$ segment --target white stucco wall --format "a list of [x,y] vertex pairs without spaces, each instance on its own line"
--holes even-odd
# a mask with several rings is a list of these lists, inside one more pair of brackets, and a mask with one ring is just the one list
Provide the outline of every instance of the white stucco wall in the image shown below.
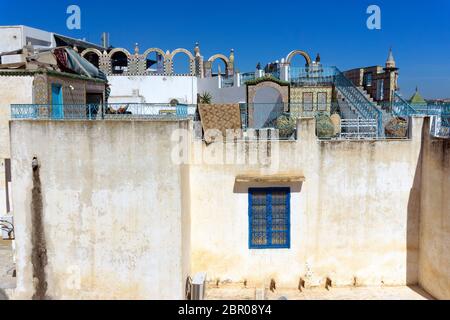
[[[444,250],[448,239],[445,227],[448,204],[442,200],[443,193],[416,193],[420,189],[421,143],[423,118],[412,118],[412,140],[382,141],[317,141],[313,119],[298,120],[298,141],[282,141],[272,150],[271,158],[278,166],[239,164],[211,164],[203,161],[224,148],[217,142],[207,146],[199,141],[192,141],[189,165],[175,165],[171,160],[173,145],[170,136],[176,128],[188,126],[186,122],[135,122],[129,121],[77,122],[15,121],[11,122],[13,171],[13,204],[16,214],[18,297],[28,298],[32,295],[31,234],[31,198],[32,180],[31,160],[34,155],[40,160],[45,229],[49,262],[46,268],[49,287],[48,294],[54,298],[182,298],[187,274],[206,270],[209,280],[247,281],[248,286],[267,285],[273,278],[279,288],[297,288],[300,278],[306,281],[306,286],[323,286],[327,277],[331,279],[334,286],[370,286],[415,284],[419,281],[431,293],[444,298],[448,296],[448,287],[442,277],[447,274],[448,260]],[[248,187],[291,186],[291,249],[249,250],[248,245]],[[306,180],[301,183],[235,183],[236,176],[251,173],[265,173],[303,174]],[[438,156],[429,161],[428,186],[437,184],[442,157]],[[226,148],[243,147],[247,156],[258,149],[254,144],[244,146],[239,142]],[[69,287],[75,271],[80,273],[80,288]],[[441,153],[444,148],[440,145],[434,148]],[[196,149],[204,158],[200,163]],[[447,187],[444,178],[442,191]]]
[[0,76],[0,158],[9,158],[10,152],[9,125],[11,104],[31,104],[33,99],[33,76]]
[[206,78],[198,78],[198,93],[202,95],[205,91],[212,95],[212,103],[218,103],[216,104],[225,103],[246,103],[246,87],[244,84],[240,87],[235,86],[231,87],[219,88],[218,77],[210,77]]
[[108,101],[111,103],[130,102],[139,103],[168,103],[173,99],[177,99],[180,103],[191,104],[197,103],[197,78],[190,76],[107,76],[111,87],[111,93]]
[[[316,137],[313,119],[300,121],[298,141],[279,143],[279,171],[287,174],[302,173],[307,180],[291,194],[291,249],[250,250],[248,246],[248,187],[268,186],[261,184],[236,185],[235,179],[238,175],[261,171],[266,166],[244,165],[214,165],[200,164],[191,166],[192,249],[192,267],[194,272],[207,271],[210,280],[248,281],[249,286],[269,285],[271,278],[275,279],[279,287],[297,288],[301,276],[308,286],[323,286],[328,276],[336,286],[368,285],[400,285],[417,282],[417,275],[409,275],[408,263],[417,263],[417,247],[408,247],[408,242],[417,239],[418,233],[407,235],[409,201],[420,149],[422,119],[413,119],[414,132],[412,141],[339,141],[319,142]],[[219,142],[206,146],[195,142],[193,146],[211,155],[223,147]],[[251,145],[245,151],[253,149]]]
[[48,264],[45,269],[48,285],[48,297],[56,299],[184,299],[185,280],[189,272],[189,194],[182,190],[182,177],[188,178],[188,172],[169,161],[171,152],[170,135],[173,130],[185,126],[187,122],[149,122],[105,121],[101,122],[73,121],[13,121],[11,125],[12,147],[13,186],[17,247],[17,283],[16,298],[30,298],[33,293],[33,267],[31,261],[32,244],[31,208],[33,181],[31,162],[35,155],[39,160],[42,189],[44,226]]
[[[423,144],[421,171],[417,171],[418,180],[421,184],[420,203],[420,239],[419,246],[420,250],[419,259],[419,284],[432,295],[436,298],[450,300],[450,199],[449,195],[450,187],[450,141],[447,139],[431,139],[428,134],[429,126],[424,129],[425,138]],[[430,119],[426,119],[427,123],[430,124]]]
[[11,104],[29,104],[33,102],[32,93],[33,95],[33,76],[0,76],[0,215],[7,215],[6,198],[5,165],[5,159],[10,159],[10,141],[9,122],[11,114]]

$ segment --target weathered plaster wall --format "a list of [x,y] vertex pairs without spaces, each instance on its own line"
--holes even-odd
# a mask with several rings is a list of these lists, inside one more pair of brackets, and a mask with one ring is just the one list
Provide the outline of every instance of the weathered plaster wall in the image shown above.
[[[205,270],[210,280],[248,281],[248,286],[268,284],[273,277],[279,287],[297,288],[300,278],[305,280],[307,286],[323,286],[328,276],[335,286],[399,285],[420,283],[428,292],[438,298],[449,298],[449,202],[446,194],[449,184],[449,141],[428,139],[428,123],[422,128],[423,118],[412,118],[412,140],[382,141],[317,141],[313,119],[299,119],[298,140],[272,143],[270,164],[214,164],[224,146],[216,142],[207,146],[199,141],[191,142],[190,165],[175,165],[171,160],[173,147],[170,136],[175,129],[188,126],[186,122],[129,122],[125,121],[79,122],[13,121],[11,125],[13,180],[13,204],[16,215],[18,297],[30,298],[33,294],[31,254],[33,246],[31,239],[32,196],[33,178],[30,159],[37,155],[40,165],[45,239],[48,261],[46,268],[47,296],[54,298],[183,298],[186,275]],[[235,182],[236,176],[255,172],[303,174],[306,180],[302,183],[291,183],[291,249],[248,250],[248,187],[283,186],[287,184],[244,184]],[[242,148],[246,156],[259,151],[256,145],[239,143],[225,147],[229,156],[233,147]]]
[[33,102],[32,93],[32,89],[33,77],[29,76],[0,76],[0,215],[7,215],[6,198],[5,165],[5,159],[10,159],[10,148],[9,123],[11,112],[10,104],[28,104]]
[[193,104],[197,103],[197,78],[192,76],[108,76],[108,80],[111,87],[111,92],[109,102],[114,103],[126,102],[143,103],[168,103],[173,99],[177,99],[180,103]]
[[0,76],[0,158],[10,158],[9,122],[10,118],[11,104],[29,104],[33,103],[33,95],[32,97],[33,89],[33,76]]
[[435,297],[439,299],[450,299],[450,199],[449,195],[450,189],[450,141],[445,139],[432,139],[428,134],[430,120],[426,119],[426,126],[424,126],[424,136],[422,152],[421,192],[420,203],[421,210],[420,219],[419,266],[419,282],[422,287]]
[[14,208],[16,215],[17,261],[17,289],[15,295],[20,298],[29,298],[34,294],[31,257],[32,249],[40,244],[32,242],[32,218],[36,213],[36,204],[32,205],[32,188],[38,185],[31,166],[32,159],[35,155],[40,163],[39,174],[42,196],[42,210],[45,246],[48,261],[45,272],[48,289],[45,296],[52,298],[83,299],[125,298],[130,299],[182,299],[184,295],[184,283],[189,271],[189,219],[189,194],[182,188],[190,173],[170,161],[171,147],[170,136],[173,130],[185,126],[187,122],[175,122],[105,121],[101,122],[55,121],[12,121],[11,125]]
[[[409,214],[408,206],[420,149],[422,119],[416,117],[413,121],[413,137],[411,141],[340,141],[318,142],[315,133],[315,127],[313,119],[304,119],[299,122],[299,141],[279,143],[279,153],[275,150],[272,155],[279,154],[279,171],[286,173],[302,173],[307,180],[300,185],[291,185],[291,249],[248,250],[248,187],[264,186],[259,184],[235,185],[236,175],[262,170],[266,166],[250,165],[192,165],[190,175],[191,186],[192,238],[192,271],[207,271],[210,279],[238,281],[249,280],[248,284],[268,284],[273,277],[279,286],[297,288],[301,276],[308,286],[325,285],[325,278],[329,277],[335,285],[400,285],[417,282],[417,276],[409,274],[408,265],[417,264],[417,247],[408,247],[408,239],[412,242],[417,240],[417,228],[409,228],[416,234],[407,234]],[[222,145],[217,143],[207,146],[194,142],[193,147],[203,151],[203,155],[221,151]],[[249,145],[246,152],[250,153],[255,148]]]

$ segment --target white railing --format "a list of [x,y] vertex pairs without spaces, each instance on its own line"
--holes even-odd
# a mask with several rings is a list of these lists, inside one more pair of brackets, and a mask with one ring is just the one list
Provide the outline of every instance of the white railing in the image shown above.
[[377,132],[378,132],[377,119],[365,119],[360,118],[356,119],[341,119],[341,130],[339,138],[344,139],[373,139],[378,137]]

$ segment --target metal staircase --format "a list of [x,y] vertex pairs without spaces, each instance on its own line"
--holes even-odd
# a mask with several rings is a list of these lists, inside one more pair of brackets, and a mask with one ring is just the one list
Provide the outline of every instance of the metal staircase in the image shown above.
[[[344,119],[352,119],[375,120],[377,121],[377,129],[375,135],[379,137],[384,136],[383,113],[379,107],[373,101],[369,96],[351,82],[340,70],[336,68],[335,85],[341,112]],[[370,128],[366,129],[370,131]]]

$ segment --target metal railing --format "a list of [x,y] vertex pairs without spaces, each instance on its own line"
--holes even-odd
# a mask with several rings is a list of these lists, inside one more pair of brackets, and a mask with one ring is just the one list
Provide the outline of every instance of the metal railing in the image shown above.
[[435,115],[432,119],[431,128],[431,133],[434,137],[443,138],[450,138],[450,116],[448,117],[443,116],[439,117]]
[[11,105],[11,119],[50,120],[81,120],[126,119],[161,119],[184,118],[193,117],[196,109],[196,105],[191,105],[177,104],[179,105],[163,104],[133,103],[110,103],[105,105],[93,104],[67,104],[61,105],[39,104],[15,104]]
[[309,66],[311,67],[289,67],[289,79],[292,85],[315,85],[334,84],[338,71],[336,67]]
[[250,73],[243,73],[239,75],[240,77],[240,81],[241,85],[243,85],[248,81],[255,80],[256,77],[254,72]]
[[377,127],[378,127],[377,119],[341,119],[341,131],[338,138],[345,139],[373,139],[378,138],[378,131]]
[[336,68],[337,73],[335,82],[336,88],[345,98],[349,104],[351,104],[358,112],[360,117],[367,119],[377,119],[378,132],[378,136],[383,136],[383,125],[382,112],[378,110],[374,103],[373,103],[351,82],[340,70]]
[[377,131],[379,136],[382,136],[383,125],[382,112],[376,108],[375,104],[368,99],[339,69],[335,67],[311,66],[302,68],[289,67],[289,78],[292,85],[335,85],[336,88],[346,100],[357,112],[359,117],[366,119],[376,119],[378,127]]
[[[241,128],[245,131],[254,130],[255,137],[262,136],[269,138],[275,138],[281,140],[292,140],[296,138],[297,126],[297,119],[288,110],[288,104],[276,103],[268,104],[259,103],[255,104],[240,104],[241,120]],[[275,136],[274,130],[277,131]]]

